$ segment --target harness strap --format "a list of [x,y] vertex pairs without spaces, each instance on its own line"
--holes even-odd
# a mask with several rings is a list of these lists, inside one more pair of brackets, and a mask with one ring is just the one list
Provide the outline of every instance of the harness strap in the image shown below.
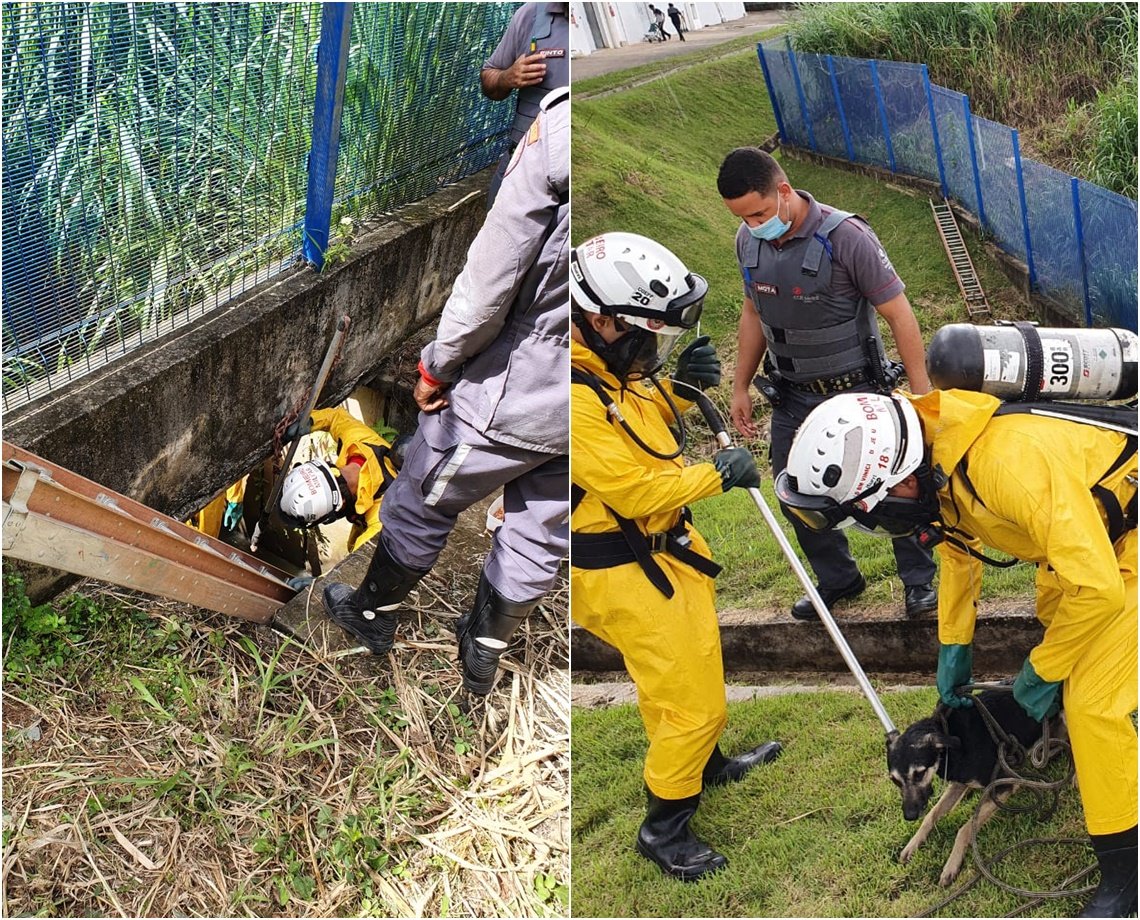
[[831,232],[846,220],[854,216],[851,212],[836,210],[828,215],[813,235],[813,239],[807,248],[801,267],[801,273],[814,277],[818,274],[824,251],[827,255],[830,262],[833,258],[832,246],[829,239]]
[[390,448],[386,446],[374,444],[366,445],[371,449],[376,456],[382,477],[382,482],[374,494],[373,499],[377,498],[383,494],[394,481],[395,477],[389,472],[388,465],[385,461],[390,459]]
[[1019,332],[1025,344],[1026,354],[1026,366],[1025,381],[1021,399],[1025,400],[1038,393],[1043,378],[1044,364],[1043,348],[1040,337],[1035,326],[1031,322],[1020,321],[1012,323]]

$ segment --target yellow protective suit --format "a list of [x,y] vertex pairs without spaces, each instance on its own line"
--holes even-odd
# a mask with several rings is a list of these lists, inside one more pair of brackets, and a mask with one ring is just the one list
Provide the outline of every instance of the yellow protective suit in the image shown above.
[[[350,518],[354,525],[349,535],[348,548],[352,552],[381,532],[380,505],[385,484],[379,458],[369,445],[390,447],[389,442],[342,408],[323,409],[311,412],[312,431],[328,431],[337,441],[337,467],[344,467],[352,456],[364,457],[364,463],[360,470],[355,503]],[[390,458],[385,458],[384,463],[390,477],[395,477],[396,470]]]
[[219,536],[226,506],[229,502],[240,503],[244,500],[245,489],[248,476],[231,485],[223,494],[219,495],[186,523],[207,535],[215,538]]
[[[942,523],[971,535],[975,550],[983,544],[1037,564],[1037,616],[1046,627],[1043,640],[1029,654],[1033,667],[1044,681],[1063,681],[1063,699],[1088,831],[1097,836],[1129,829],[1137,824],[1137,736],[1129,714],[1137,708],[1137,536],[1133,529],[1110,544],[1105,513],[1089,487],[1099,483],[1110,490],[1124,508],[1136,489],[1136,453],[1108,478],[1102,478],[1126,448],[1123,434],[1061,420],[1018,414],[992,418],[1000,401],[984,394],[949,389],[910,399],[922,420],[933,463],[954,474],[939,494]],[[939,600],[939,640],[945,644],[969,644],[973,638],[983,564],[951,544],[942,543]],[[978,497],[974,497],[962,478],[962,458]]]
[[[724,679],[713,579],[664,552],[653,556],[676,590],[668,599],[652,585],[637,562],[601,569],[575,568],[571,551],[571,610],[574,621],[620,650],[637,689],[640,711],[650,743],[643,775],[650,790],[660,798],[679,799],[701,792],[701,773],[726,723]],[[603,505],[632,520],[646,533],[665,531],[678,522],[681,508],[691,501],[722,493],[721,478],[712,463],[685,465],[683,458],[659,460],[642,451],[608,415],[597,394],[585,385],[571,385],[571,480],[587,493],[572,514],[571,527],[577,533],[617,532],[617,522]],[[637,381],[623,391],[596,354],[572,340],[571,366],[591,372],[613,389],[611,394],[632,429],[649,445],[661,453],[671,453],[677,444],[667,426],[673,417],[661,396]],[[692,550],[706,557],[712,555],[700,534],[691,528]],[[680,412],[692,404],[675,399]]]

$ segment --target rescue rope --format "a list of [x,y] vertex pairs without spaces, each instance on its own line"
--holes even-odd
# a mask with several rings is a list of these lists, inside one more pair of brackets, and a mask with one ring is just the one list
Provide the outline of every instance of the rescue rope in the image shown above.
[[[1072,782],[1076,772],[1070,745],[1062,739],[1051,736],[1049,719],[1044,720],[1042,737],[1028,751],[1015,739],[1008,735],[976,695],[972,699],[998,750],[998,760],[990,782],[982,792],[970,821],[975,827],[970,844],[976,873],[944,899],[916,916],[922,918],[931,917],[986,879],[998,888],[1029,900],[1005,916],[1014,917],[1048,900],[1088,894],[1097,886],[1069,887],[1081,881],[1097,868],[1095,862],[1065,878],[1059,888],[1043,890],[1026,889],[998,879],[993,870],[999,862],[1013,852],[1032,845],[1078,845],[1087,848],[1088,838],[1032,838],[1015,843],[986,858],[981,854],[976,825],[981,808],[991,797],[998,810],[1019,814],[1038,812],[1037,820],[1043,822],[1051,819],[1059,804],[1061,791]],[[1042,770],[1059,754],[1067,757],[1067,771],[1061,779],[1050,780],[1040,773],[1017,772],[1026,762],[1036,770]],[[1009,805],[997,798],[997,793],[1005,787],[1030,790],[1036,802],[1021,806]],[[1012,691],[1012,683],[975,683],[959,689],[978,689]],[[939,713],[944,725],[946,715]]]

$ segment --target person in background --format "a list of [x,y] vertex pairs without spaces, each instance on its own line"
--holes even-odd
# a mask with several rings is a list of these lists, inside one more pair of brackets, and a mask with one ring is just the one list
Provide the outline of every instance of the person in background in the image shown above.
[[685,41],[684,32],[682,25],[684,15],[681,10],[676,7],[671,1],[667,9],[668,15],[672,22],[679,38],[683,42]]
[[517,93],[515,117],[511,129],[509,147],[501,158],[488,190],[487,209],[491,209],[514,150],[537,115],[540,101],[551,91],[569,85],[569,4],[564,2],[548,3],[524,3],[514,14],[508,27],[495,50],[484,62],[480,75],[481,89],[485,96],[496,101],[504,100],[513,92]]

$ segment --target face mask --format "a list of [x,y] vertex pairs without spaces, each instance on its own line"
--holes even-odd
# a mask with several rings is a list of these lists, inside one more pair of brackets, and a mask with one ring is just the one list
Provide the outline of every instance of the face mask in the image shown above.
[[755,227],[747,227],[752,237],[760,240],[771,241],[778,239],[788,232],[791,226],[791,222],[782,221],[779,216],[780,197],[777,197],[777,213],[763,224]]

